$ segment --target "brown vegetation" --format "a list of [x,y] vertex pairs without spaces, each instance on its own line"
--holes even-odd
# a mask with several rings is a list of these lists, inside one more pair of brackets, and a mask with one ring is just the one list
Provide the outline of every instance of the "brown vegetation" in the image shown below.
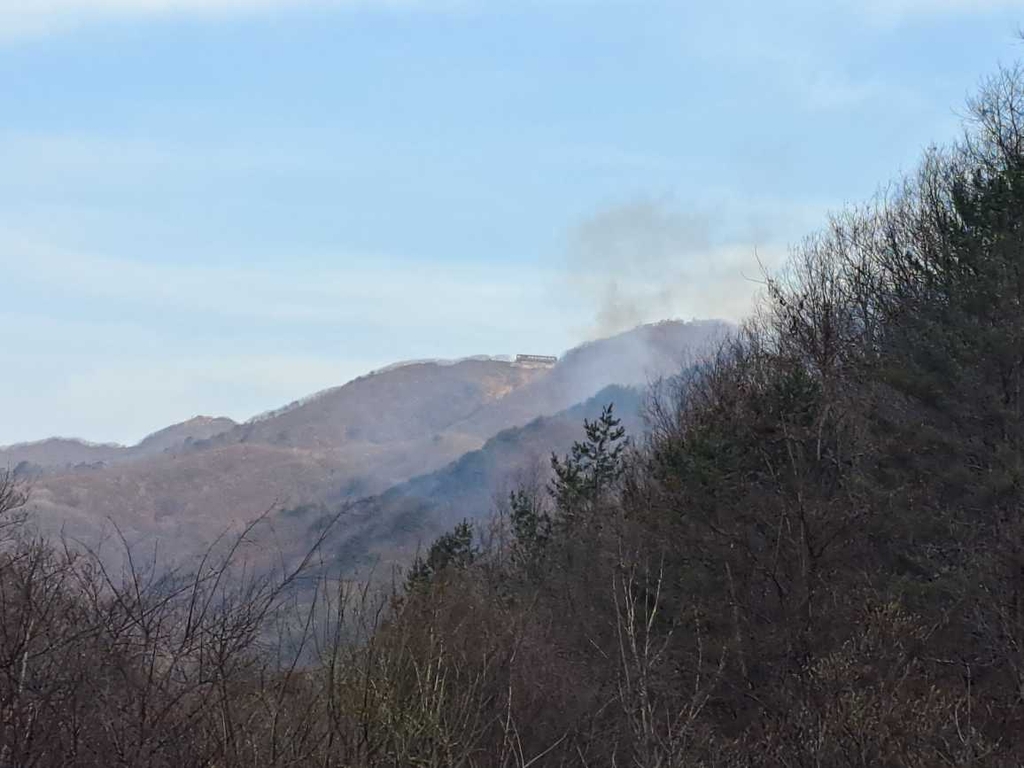
[[[0,572],[0,764],[15,766],[637,766],[1015,766],[1024,758],[1024,72],[1011,68],[987,83],[974,103],[966,139],[951,150],[930,152],[919,173],[875,205],[840,216],[796,250],[788,272],[769,278],[759,313],[712,359],[651,399],[649,438],[627,447],[612,409],[585,424],[585,436],[566,457],[552,458],[550,483],[523,487],[486,531],[460,526],[431,545],[403,585],[384,598],[322,579],[312,595],[295,589],[302,573],[279,573],[277,580],[236,572],[246,537],[193,573],[159,576],[131,560],[123,578],[106,572],[96,560],[22,536],[18,524],[5,527]],[[8,477],[0,487],[4,514],[13,514],[24,499]]]

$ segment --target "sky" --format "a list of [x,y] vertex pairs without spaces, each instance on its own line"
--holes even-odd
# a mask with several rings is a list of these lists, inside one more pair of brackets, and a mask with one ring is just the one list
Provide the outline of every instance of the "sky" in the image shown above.
[[822,225],[828,212],[869,199],[883,185],[914,166],[926,147],[958,136],[964,102],[983,77],[1020,57],[1024,0],[717,0],[0,0],[0,367],[0,445],[58,435],[131,444],[157,428],[201,414],[246,418],[398,360],[488,354],[559,353],[585,340],[668,317],[742,319],[751,305],[761,268],[781,265],[790,246]]

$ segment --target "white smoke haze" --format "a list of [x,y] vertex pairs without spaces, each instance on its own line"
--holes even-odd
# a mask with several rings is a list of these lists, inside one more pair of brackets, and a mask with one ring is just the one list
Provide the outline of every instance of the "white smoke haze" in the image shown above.
[[780,262],[784,249],[769,241],[764,231],[724,236],[718,217],[705,213],[685,212],[667,198],[639,198],[598,211],[582,222],[570,235],[567,264],[569,290],[577,292],[594,313],[588,335],[592,338],[611,335],[645,323],[670,318],[718,318],[738,322],[748,314],[760,285],[761,265],[771,266]]

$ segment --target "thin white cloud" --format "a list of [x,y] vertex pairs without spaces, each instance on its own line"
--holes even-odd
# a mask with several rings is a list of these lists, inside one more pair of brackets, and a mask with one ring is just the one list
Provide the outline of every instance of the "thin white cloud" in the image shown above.
[[12,278],[7,289],[27,298],[21,309],[0,311],[0,333],[7,335],[0,361],[5,370],[29,371],[34,385],[27,388],[19,375],[0,380],[0,398],[6,405],[0,444],[70,433],[96,440],[134,441],[155,427],[200,413],[245,418],[401,359],[513,353],[538,346],[557,353],[578,342],[568,321],[572,303],[552,300],[553,278],[543,268],[494,264],[426,264],[418,261],[347,254],[318,260],[318,266],[238,264],[158,263],[84,253],[0,231],[0,272]]
[[253,149],[227,143],[201,149],[188,145],[135,137],[114,137],[53,132],[17,132],[0,130],[0,165],[24,179],[39,177],[77,178],[93,181],[97,178],[124,178],[142,181],[156,173],[165,174],[175,170],[182,173],[195,173],[201,171],[245,171],[264,168],[293,170],[317,167],[314,160],[283,148],[276,148],[273,157],[269,158]]
[[1024,10],[1024,0],[851,0],[845,5],[853,14],[867,18],[870,22],[887,26],[899,24],[921,17],[978,15],[1001,12]]
[[0,267],[6,262],[17,271],[18,285],[46,291],[56,299],[66,298],[129,302],[167,311],[204,313],[230,319],[322,325],[349,321],[382,328],[408,326],[443,329],[463,320],[504,328],[512,315],[519,322],[538,312],[544,315],[547,298],[524,289],[552,281],[542,268],[527,269],[490,263],[440,267],[419,261],[350,253],[321,257],[319,267],[290,268],[284,255],[276,268],[251,264],[222,266],[187,263],[150,262],[129,258],[105,256],[61,248],[0,230]]
[[0,0],[0,40],[36,35],[63,30],[89,22],[107,19],[138,18],[181,15],[208,16],[324,8],[338,8],[390,10],[449,10],[462,5],[461,0]]
[[[410,10],[450,11],[471,6],[483,7],[479,0],[0,0],[0,41],[66,30],[86,23],[108,19],[138,18],[183,15],[208,17],[266,12],[317,9]],[[911,17],[926,15],[971,14],[1024,9],[1024,0],[847,0],[834,7],[881,24],[897,23]],[[619,5],[620,0],[521,0],[522,4],[539,8],[556,3],[563,6]],[[795,11],[821,9],[820,4],[809,0],[788,0],[783,6]],[[737,7],[746,9],[749,0],[738,0],[721,8],[723,19],[734,15]],[[624,8],[630,7],[627,2],[620,2]]]
[[861,0],[861,7],[874,12],[886,12],[896,14],[905,13],[975,13],[988,11],[1011,10],[1024,8],[1024,1],[1018,0]]

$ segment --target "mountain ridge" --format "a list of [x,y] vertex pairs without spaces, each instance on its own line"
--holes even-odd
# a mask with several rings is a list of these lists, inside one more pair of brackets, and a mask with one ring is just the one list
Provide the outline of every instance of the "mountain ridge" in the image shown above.
[[367,375],[316,394],[261,420],[240,423],[204,417],[160,430],[141,441],[133,456],[111,449],[116,456],[32,469],[33,489],[29,510],[44,533],[68,532],[84,542],[100,539],[116,525],[130,542],[160,541],[167,552],[176,554],[197,551],[224,531],[235,529],[268,510],[324,505],[334,507],[381,494],[413,478],[437,472],[466,454],[479,450],[501,431],[565,412],[610,385],[641,386],[650,380],[680,372],[686,361],[726,334],[730,326],[719,321],[670,322],[645,326],[571,349],[552,366],[524,366],[486,356],[439,363],[414,361]]
[[132,446],[114,442],[94,442],[83,438],[58,436],[0,446],[0,463],[15,466],[26,462],[40,469],[71,466],[84,463],[120,461],[137,459],[182,446],[191,440],[205,439],[235,426],[236,422],[226,417],[214,417],[199,415],[187,420],[173,424],[150,433]]

